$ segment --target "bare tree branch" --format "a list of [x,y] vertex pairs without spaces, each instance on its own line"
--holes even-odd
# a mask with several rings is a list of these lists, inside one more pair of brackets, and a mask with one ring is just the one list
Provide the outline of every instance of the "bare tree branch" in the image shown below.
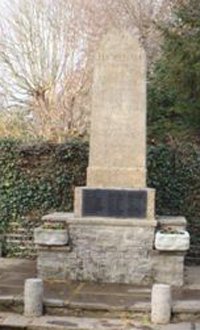
[[59,142],[70,135],[83,135],[87,131],[89,123],[89,96],[88,91],[91,84],[92,70],[92,56],[102,34],[112,25],[125,27],[132,32],[139,32],[147,50],[149,63],[152,62],[159,50],[160,36],[155,23],[169,19],[172,8],[178,1],[187,1],[185,0],[57,0],[7,0],[4,16],[0,17],[0,99],[4,108],[13,109],[22,109],[26,115],[28,128],[31,134]]

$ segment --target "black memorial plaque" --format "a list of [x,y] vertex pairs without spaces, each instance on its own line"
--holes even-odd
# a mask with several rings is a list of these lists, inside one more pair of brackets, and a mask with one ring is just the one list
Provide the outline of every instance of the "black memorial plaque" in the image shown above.
[[147,212],[147,191],[143,190],[136,190],[104,189],[89,189],[91,188],[83,190],[83,195],[82,212],[83,216],[107,217],[124,218],[146,218]]

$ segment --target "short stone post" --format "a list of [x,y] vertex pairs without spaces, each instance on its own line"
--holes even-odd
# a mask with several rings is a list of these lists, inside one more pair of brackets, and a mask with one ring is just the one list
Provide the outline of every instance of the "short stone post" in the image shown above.
[[43,312],[43,281],[40,279],[34,278],[36,279],[27,279],[25,283],[24,294],[24,312],[25,316],[30,317],[37,317],[42,316]]
[[161,284],[155,284],[152,289],[151,306],[151,321],[156,324],[166,324],[170,322],[171,316],[172,303],[171,294],[171,288],[169,285]]

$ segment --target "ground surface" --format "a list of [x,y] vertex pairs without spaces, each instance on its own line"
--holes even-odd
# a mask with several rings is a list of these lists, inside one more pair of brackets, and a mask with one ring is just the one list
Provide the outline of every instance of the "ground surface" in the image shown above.
[[[26,326],[31,330],[37,329],[84,330],[108,330],[139,330],[159,329],[166,330],[200,330],[200,323],[187,323],[173,324],[161,327],[151,325],[148,318],[144,317],[138,321],[134,318],[130,317],[130,312],[135,311],[150,311],[150,304],[151,288],[146,287],[138,288],[128,285],[104,284],[84,283],[67,281],[63,283],[52,281],[44,283],[44,294],[47,307],[55,307],[56,312],[63,307],[75,308],[79,310],[85,309],[94,311],[91,318],[89,318],[79,312],[79,317],[71,316],[63,317],[47,316],[39,319],[29,320],[20,315],[6,314],[0,314],[0,329],[11,329],[5,325],[17,324]],[[28,278],[36,277],[36,265],[34,261],[0,258],[0,312],[10,312],[8,301],[23,301],[23,295],[24,281]],[[181,289],[173,291],[173,300],[176,306],[176,311],[181,310],[185,311],[189,310],[195,314],[200,313],[200,267],[190,267],[186,269],[186,286]],[[114,319],[110,314],[108,317],[108,311],[115,311],[115,316],[119,319]],[[101,310],[105,312],[100,315],[94,313]],[[5,311],[1,306],[8,307]],[[5,301],[7,305],[1,303]]]
[[[150,301],[150,292],[151,288],[146,287],[135,287],[131,285],[109,284],[102,284],[73,282],[69,281],[63,282],[50,281],[45,283],[45,298],[52,299],[59,299],[67,301],[68,300],[79,303],[103,303],[110,304],[113,306],[119,306],[123,304],[127,305],[131,304],[135,301],[148,302]],[[32,278],[36,277],[36,265],[35,261],[0,258],[0,296],[10,295],[15,296],[23,295],[24,281],[28,278]],[[200,299],[200,267],[188,267],[186,270],[186,285],[184,289],[174,291],[174,298],[187,300],[196,299]]]
[[[29,319],[20,315],[12,314],[0,313],[0,329],[6,330],[7,329],[11,330],[12,329],[43,330],[200,330],[200,323],[181,323],[165,325],[154,325],[140,321],[140,322],[128,319],[93,318],[79,317],[58,317],[46,316],[38,318],[31,318]],[[15,328],[12,326],[15,325]]]

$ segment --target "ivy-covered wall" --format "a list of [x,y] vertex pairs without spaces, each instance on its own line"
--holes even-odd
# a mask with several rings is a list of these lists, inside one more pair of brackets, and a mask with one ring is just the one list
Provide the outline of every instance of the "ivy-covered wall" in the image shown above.
[[85,184],[86,169],[88,160],[88,144],[80,141],[70,141],[65,144],[38,143],[33,145],[24,145],[21,141],[4,140],[0,140],[0,233],[6,233],[6,242],[3,249],[5,255],[12,256],[27,257],[34,256],[33,245],[30,239],[33,235],[33,228],[39,225],[42,215],[55,211],[68,211],[72,210],[73,200],[73,191],[75,186]]
[[160,144],[156,146],[149,146],[148,153],[148,185],[156,188],[157,195],[156,202],[156,210],[158,215],[181,215],[185,216],[188,222],[188,229],[191,235],[191,248],[187,256],[187,263],[193,263],[200,264],[200,149],[191,144],[185,145],[177,145],[173,146]]
[[[17,223],[28,232],[32,230],[40,221],[42,215],[55,211],[71,211],[73,204],[73,192],[75,186],[85,185],[86,179],[86,170],[88,162],[88,143],[78,140],[72,140],[62,144],[40,143],[32,145],[24,145],[21,141],[0,140],[0,232],[9,232],[9,224]],[[191,252],[190,257],[200,257],[200,154],[200,150],[192,145],[184,145],[172,146],[163,144],[155,146],[149,146],[148,151],[148,186],[156,188],[157,192],[157,214],[172,215],[185,215],[189,223],[189,229],[192,235],[192,242],[196,250]],[[9,254],[11,247],[4,250]]]

